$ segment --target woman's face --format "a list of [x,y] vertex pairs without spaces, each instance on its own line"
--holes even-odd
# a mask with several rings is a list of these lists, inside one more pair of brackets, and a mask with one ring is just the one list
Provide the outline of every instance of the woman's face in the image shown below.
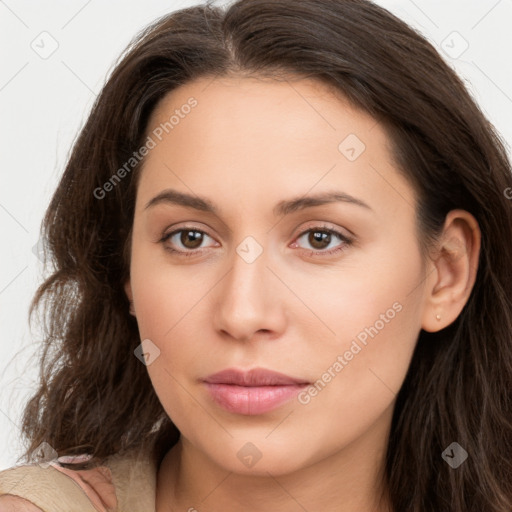
[[[133,300],[141,338],[147,358],[147,369],[162,405],[181,433],[184,446],[231,472],[277,475],[304,468],[344,449],[348,453],[357,446],[370,453],[382,455],[396,395],[406,374],[421,325],[425,299],[424,274],[416,232],[413,189],[394,167],[384,129],[371,117],[353,108],[319,82],[306,80],[291,82],[249,79],[199,79],[172,92],[159,105],[150,118],[147,143],[148,151],[138,187],[132,244],[131,278],[126,288]],[[262,373],[244,374],[256,368],[284,374],[280,378]]]

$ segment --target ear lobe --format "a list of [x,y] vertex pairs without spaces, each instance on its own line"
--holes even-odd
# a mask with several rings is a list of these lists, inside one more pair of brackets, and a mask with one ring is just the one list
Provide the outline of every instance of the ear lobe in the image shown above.
[[458,317],[469,298],[476,279],[478,260],[480,250],[481,234],[477,221],[469,212],[462,210],[453,210],[446,216],[445,225],[435,253],[431,258],[433,267],[429,273],[426,289],[426,301],[422,321],[422,328],[429,332],[436,332],[451,324]]

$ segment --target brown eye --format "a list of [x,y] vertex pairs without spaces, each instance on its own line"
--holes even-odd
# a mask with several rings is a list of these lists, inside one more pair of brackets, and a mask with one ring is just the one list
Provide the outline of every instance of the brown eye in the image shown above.
[[314,249],[324,249],[330,245],[331,239],[331,233],[327,232],[317,231],[309,231],[308,241]]
[[[172,253],[180,255],[189,256],[196,255],[204,249],[215,246],[215,240],[211,238],[208,234],[198,229],[191,227],[186,227],[176,230],[164,235],[160,241],[164,246],[164,248]],[[209,245],[204,245],[204,243],[209,237],[214,242]]]
[[297,239],[296,245],[302,248],[310,251],[310,255],[316,255],[320,256],[333,255],[347,248],[352,244],[352,239],[349,238],[336,230],[329,228],[325,228],[323,229],[318,227],[309,229],[303,232]]
[[183,246],[188,249],[195,249],[199,247],[203,241],[203,237],[204,233],[197,231],[185,230],[181,231],[180,241]]

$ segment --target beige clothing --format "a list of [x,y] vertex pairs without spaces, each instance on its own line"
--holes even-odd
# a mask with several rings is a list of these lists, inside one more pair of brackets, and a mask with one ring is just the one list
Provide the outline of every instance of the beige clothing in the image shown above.
[[0,472],[0,496],[8,494],[25,498],[45,512],[155,512],[157,463],[149,454],[141,455],[133,452],[122,457],[117,455],[109,457],[102,466],[91,469],[74,469],[81,467],[76,464],[87,460],[87,456],[69,457],[60,457],[47,464],[20,465]]

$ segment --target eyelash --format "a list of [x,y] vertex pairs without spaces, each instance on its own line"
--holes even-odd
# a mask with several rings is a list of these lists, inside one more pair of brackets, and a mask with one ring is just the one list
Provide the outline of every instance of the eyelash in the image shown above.
[[[343,243],[333,249],[327,250],[315,250],[302,249],[305,251],[309,251],[309,256],[318,256],[323,257],[333,255],[344,250],[353,243],[353,239],[346,236],[334,229],[323,226],[317,226],[308,229],[299,234],[296,238],[296,241],[311,232],[316,232],[327,233],[336,237]],[[158,241],[164,244],[164,249],[176,255],[188,257],[198,255],[204,251],[201,249],[188,251],[182,251],[174,249],[164,243],[176,234],[186,231],[191,231],[209,236],[207,233],[194,227],[188,227],[186,226],[166,234]]]

